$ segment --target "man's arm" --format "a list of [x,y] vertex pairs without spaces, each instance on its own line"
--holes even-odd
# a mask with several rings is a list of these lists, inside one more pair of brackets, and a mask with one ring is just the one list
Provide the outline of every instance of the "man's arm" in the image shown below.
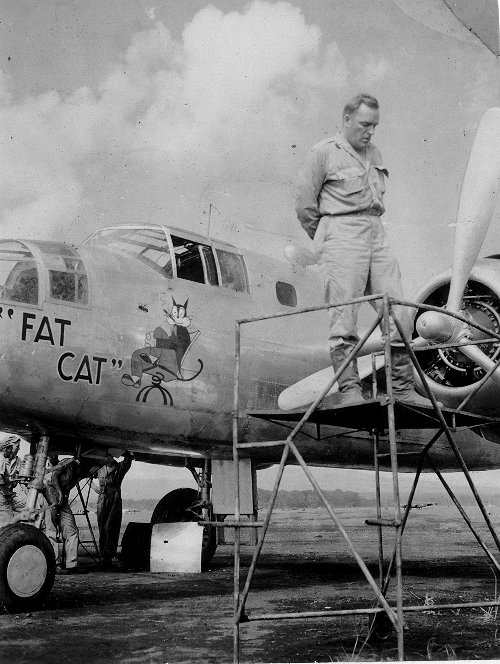
[[6,461],[3,455],[0,453],[0,488],[1,492],[10,490],[11,485]]
[[323,185],[325,175],[324,156],[324,152],[314,147],[307,156],[299,172],[298,183],[298,190],[295,208],[300,223],[311,239],[313,239],[319,222],[320,216],[318,201],[319,194]]
[[125,451],[123,455],[123,459],[118,465],[119,478],[120,485],[125,475],[130,469],[132,464],[133,456],[129,451]]

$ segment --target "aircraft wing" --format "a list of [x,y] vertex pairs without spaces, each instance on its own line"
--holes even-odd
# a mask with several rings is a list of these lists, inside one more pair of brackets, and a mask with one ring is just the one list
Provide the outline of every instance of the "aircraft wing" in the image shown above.
[[[333,380],[334,374],[332,366],[329,366],[324,369],[310,375],[286,389],[281,393],[278,399],[278,405],[282,410],[287,411],[302,407],[306,403],[312,403],[320,396],[329,383]],[[368,377],[372,372],[372,355],[366,355],[357,359],[358,371],[361,379]],[[378,356],[375,358],[376,370],[380,369],[384,364],[384,356]],[[329,396],[338,392],[338,385],[336,381],[326,395]]]
[[498,56],[500,52],[499,25],[499,9],[498,0],[393,0],[394,4],[407,14],[423,25],[446,35],[465,41],[472,42],[478,40],[494,54]]

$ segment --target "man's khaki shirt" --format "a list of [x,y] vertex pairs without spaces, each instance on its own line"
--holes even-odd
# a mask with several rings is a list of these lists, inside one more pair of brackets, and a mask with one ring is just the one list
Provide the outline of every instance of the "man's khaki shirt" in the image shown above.
[[0,453],[0,492],[6,497],[14,496],[15,477],[19,469],[20,463],[20,459],[16,454],[11,460],[6,459],[2,453]]
[[314,146],[308,155],[299,173],[298,190],[296,201],[296,212],[301,224],[311,238],[313,238],[320,219],[323,215],[342,215],[369,211],[373,214],[380,215],[384,213],[383,195],[385,191],[385,177],[389,172],[384,168],[379,150],[370,143],[365,149],[365,155],[358,154],[340,132]]

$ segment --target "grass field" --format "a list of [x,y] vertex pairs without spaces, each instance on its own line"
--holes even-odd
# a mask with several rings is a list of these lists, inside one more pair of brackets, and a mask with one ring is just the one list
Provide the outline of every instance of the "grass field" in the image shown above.
[[[99,573],[95,571],[79,577],[59,577],[43,609],[32,614],[0,616],[1,657],[7,662],[80,662],[223,663],[232,661],[233,547],[229,544],[219,547],[208,572],[201,574]],[[404,605],[426,604],[430,612],[407,614],[408,629],[405,634],[405,657],[410,660],[495,659],[500,657],[500,628],[496,609],[432,610],[435,604],[495,600],[498,589],[494,569],[453,506],[436,505],[411,512],[404,538]],[[247,604],[248,613],[290,612],[375,606],[373,594],[343,541],[324,510],[277,511],[273,516]],[[389,661],[398,659],[395,634],[382,641],[366,643],[367,617],[350,617],[257,622],[241,625],[241,662],[276,662]],[[335,511],[372,573],[377,578],[377,529],[364,525],[365,518],[375,516],[370,508],[343,508]],[[242,545],[242,580],[251,561],[252,546]],[[123,527],[129,521],[149,521],[149,513],[126,512]],[[384,538],[386,557],[392,552],[389,535]],[[490,513],[495,525],[500,525],[500,510]],[[470,510],[473,522],[480,524],[479,511]],[[387,596],[391,603],[394,599],[393,588]],[[91,569],[91,560],[84,558],[83,563]],[[484,535],[494,552],[490,535]]]

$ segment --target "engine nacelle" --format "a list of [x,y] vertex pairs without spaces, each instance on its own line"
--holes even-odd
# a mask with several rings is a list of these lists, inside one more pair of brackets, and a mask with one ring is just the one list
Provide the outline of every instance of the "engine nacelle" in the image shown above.
[[[456,348],[417,352],[417,358],[428,379],[430,387],[438,400],[442,401],[445,406],[456,408],[471,393],[478,382],[484,375],[484,371]],[[490,257],[477,262],[471,274],[464,296],[464,309],[471,320],[498,334],[500,330],[500,260],[496,257]],[[500,396],[498,382],[488,380],[465,406],[467,411],[495,416],[500,415]],[[447,301],[452,271],[448,270],[436,277],[415,296],[416,301],[435,306],[444,307]],[[497,359],[500,352],[500,344],[480,344],[479,348],[493,360]],[[472,327],[473,341],[483,339],[488,335]],[[418,310],[415,315],[415,324],[424,310]],[[426,393],[418,380],[419,392]]]

